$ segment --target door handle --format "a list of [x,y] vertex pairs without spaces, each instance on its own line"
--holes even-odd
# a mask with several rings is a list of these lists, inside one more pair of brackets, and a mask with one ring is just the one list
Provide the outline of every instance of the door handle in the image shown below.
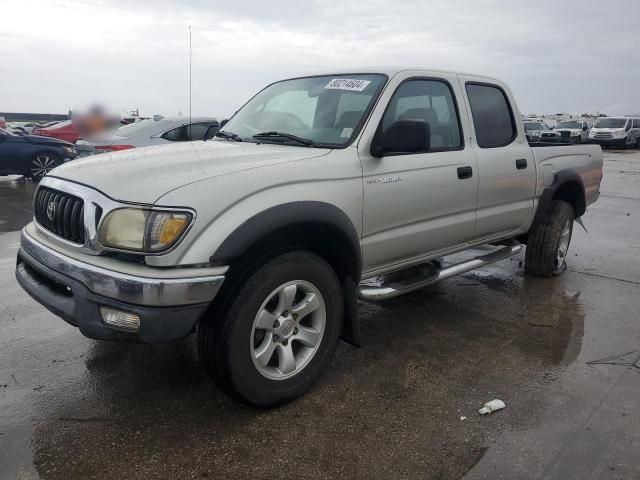
[[459,179],[466,179],[471,178],[473,174],[472,167],[470,166],[467,166],[463,167],[458,167],[457,170],[457,174]]
[[521,169],[526,169],[527,167],[527,160],[525,159],[517,159],[516,162],[516,168],[520,170]]

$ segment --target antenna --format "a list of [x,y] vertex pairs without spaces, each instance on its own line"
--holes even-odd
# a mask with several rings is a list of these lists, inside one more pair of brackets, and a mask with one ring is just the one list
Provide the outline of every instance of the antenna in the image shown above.
[[189,139],[191,139],[191,131],[192,109],[192,37],[191,28],[190,24],[188,28],[189,30],[189,128]]

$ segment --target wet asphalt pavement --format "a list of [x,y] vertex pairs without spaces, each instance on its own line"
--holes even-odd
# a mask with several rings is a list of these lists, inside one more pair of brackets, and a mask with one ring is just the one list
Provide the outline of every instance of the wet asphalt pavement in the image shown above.
[[[370,479],[465,478],[640,479],[640,414],[638,407],[640,368],[640,152],[606,152],[605,175],[601,197],[584,218],[589,235],[576,225],[566,274],[553,280],[525,276],[520,261],[523,255],[381,304],[363,303],[360,313],[365,347],[358,349],[342,343],[328,372],[310,393],[290,405],[271,411],[253,409],[230,400],[212,386],[199,367],[193,337],[174,344],[156,346],[102,343],[90,340],[31,300],[18,286],[13,275],[19,228],[29,220],[33,183],[0,178],[0,468],[1,479],[144,478],[365,478]],[[478,416],[477,409],[493,398],[505,400],[507,408],[490,416]]]

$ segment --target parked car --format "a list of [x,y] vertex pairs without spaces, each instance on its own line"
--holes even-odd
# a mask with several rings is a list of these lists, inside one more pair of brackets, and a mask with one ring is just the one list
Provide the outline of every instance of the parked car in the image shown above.
[[58,139],[73,143],[77,141],[79,137],[79,133],[77,127],[74,126],[71,120],[67,120],[48,127],[39,128],[35,128],[32,133],[34,135],[44,136]]
[[6,131],[20,136],[29,134],[23,127],[10,125],[12,126],[7,125],[7,127],[3,130],[7,130]]
[[70,160],[76,158],[76,152],[73,144],[59,139],[28,135],[17,135],[0,128],[0,175],[20,174],[35,179],[40,179],[66,160]]
[[167,118],[159,115],[152,118],[143,120],[120,127],[115,133],[106,137],[89,140],[80,139],[77,143],[78,155],[83,157],[100,153],[117,151],[147,146],[169,144],[173,142],[179,142],[199,140],[203,140],[205,134],[209,128],[218,126],[218,120],[210,117],[193,117],[190,124],[188,117],[173,117]]
[[560,134],[560,138],[562,142],[579,143],[587,142],[589,138],[589,125],[586,121],[578,120],[572,121],[560,121],[554,130]]
[[589,132],[589,142],[596,143],[604,147],[625,148],[633,146],[640,149],[640,118],[626,117],[601,117],[596,122]]
[[32,122],[12,122],[6,126],[13,128],[20,128],[27,132],[28,134],[32,133],[34,128],[37,128],[41,126],[36,123]]
[[560,141],[560,133],[552,130],[544,123],[539,121],[524,121],[524,127],[526,135],[529,142],[549,142],[556,143]]
[[[329,365],[340,337],[360,345],[357,298],[382,301],[516,254],[526,242],[525,271],[533,275],[552,276],[565,272],[574,222],[598,197],[602,173],[603,152],[598,145],[529,145],[509,86],[493,78],[439,71],[380,69],[367,73],[345,73],[295,78],[273,83],[249,100],[211,140],[109,153],[108,162],[70,162],[44,178],[34,195],[34,221],[23,229],[16,267],[17,280],[31,296],[91,338],[116,341],[167,342],[197,331],[200,361],[224,390],[255,405],[274,407],[304,393]],[[430,260],[481,245],[486,250],[479,256],[453,263]]]

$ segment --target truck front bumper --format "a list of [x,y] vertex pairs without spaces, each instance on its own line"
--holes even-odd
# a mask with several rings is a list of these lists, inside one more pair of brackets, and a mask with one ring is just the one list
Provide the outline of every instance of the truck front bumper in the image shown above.
[[[172,341],[189,335],[217,293],[224,280],[224,275],[193,277],[180,277],[180,269],[171,270],[171,278],[159,278],[136,276],[91,265],[65,255],[39,243],[23,230],[16,265],[16,278],[27,293],[53,313],[78,328],[86,336],[93,339],[153,343]],[[121,328],[105,323],[101,313],[101,307],[139,316],[138,329]]]

